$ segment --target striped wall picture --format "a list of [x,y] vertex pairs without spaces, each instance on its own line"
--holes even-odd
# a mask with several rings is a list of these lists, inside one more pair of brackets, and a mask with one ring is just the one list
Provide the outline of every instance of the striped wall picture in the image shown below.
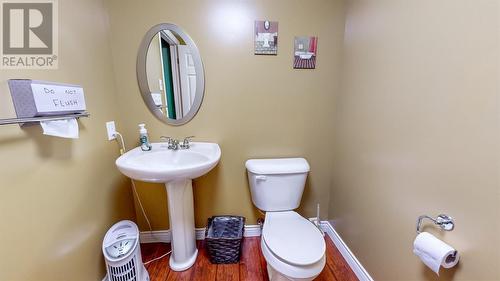
[[312,58],[306,59],[301,59],[300,57],[296,56],[295,55],[294,62],[294,68],[297,69],[313,69],[315,68],[316,58],[315,56],[310,57]]
[[316,36],[296,36],[294,44],[294,61],[293,65],[294,69],[315,69],[316,62],[317,46],[317,41],[318,41]]

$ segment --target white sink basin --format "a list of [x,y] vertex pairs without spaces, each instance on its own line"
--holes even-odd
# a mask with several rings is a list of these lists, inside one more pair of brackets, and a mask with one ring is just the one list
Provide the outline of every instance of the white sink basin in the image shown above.
[[192,266],[196,260],[198,251],[196,247],[194,217],[193,195],[192,188],[192,180],[207,173],[216,166],[221,156],[221,151],[219,145],[215,143],[191,142],[189,149],[168,150],[166,143],[152,143],[152,151],[142,151],[140,147],[131,150],[119,157],[116,161],[117,168],[125,175],[136,180],[165,184],[167,192],[169,220],[170,224],[172,252],[169,263],[171,269],[175,271],[183,271]]
[[168,150],[165,143],[153,143],[152,151],[142,151],[140,147],[131,150],[121,156],[116,160],[116,164],[121,172],[125,175],[133,179],[147,182],[164,183],[175,180],[192,179],[202,176],[216,166],[221,156],[221,151],[217,143],[191,142],[189,149]]

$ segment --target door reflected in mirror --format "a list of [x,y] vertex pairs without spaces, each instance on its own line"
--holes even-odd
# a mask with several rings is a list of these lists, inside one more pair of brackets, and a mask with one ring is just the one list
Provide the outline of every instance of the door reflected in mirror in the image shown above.
[[148,83],[155,105],[170,119],[181,119],[190,110],[194,100],[196,89],[196,73],[193,58],[189,48],[180,36],[168,30],[162,30],[154,36],[149,46],[147,57],[147,71]]
[[198,50],[191,38],[178,27],[172,24],[161,24],[150,29],[144,38],[139,53],[137,67],[137,73],[140,87],[144,101],[154,115],[163,122],[174,125],[184,124],[194,117],[201,104],[204,88],[204,78],[202,65]]

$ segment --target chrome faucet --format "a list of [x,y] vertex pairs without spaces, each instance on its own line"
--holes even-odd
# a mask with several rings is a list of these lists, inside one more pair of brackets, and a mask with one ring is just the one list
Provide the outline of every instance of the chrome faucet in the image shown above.
[[159,138],[164,141],[167,142],[167,149],[173,150],[184,149],[189,149],[190,145],[190,141],[194,136],[185,137],[181,143],[179,140],[170,137],[162,136]]
[[193,137],[194,139],[194,136],[188,136],[187,138],[186,136],[180,145],[180,148],[183,149],[189,149],[190,147],[190,142]]
[[167,148],[171,150],[175,150],[179,149],[179,141],[170,137],[162,136],[161,135],[160,139],[165,141],[166,143],[167,141]]

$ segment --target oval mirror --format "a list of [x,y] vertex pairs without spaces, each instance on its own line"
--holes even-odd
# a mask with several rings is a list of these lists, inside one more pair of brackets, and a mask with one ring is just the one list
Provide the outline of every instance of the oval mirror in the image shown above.
[[165,123],[172,125],[182,125],[191,120],[197,113],[202,103],[204,92],[204,72],[200,54],[193,40],[178,25],[163,23],[152,27],[145,35],[140,46],[137,61],[137,75],[139,87],[144,101],[152,114],[158,119]]

